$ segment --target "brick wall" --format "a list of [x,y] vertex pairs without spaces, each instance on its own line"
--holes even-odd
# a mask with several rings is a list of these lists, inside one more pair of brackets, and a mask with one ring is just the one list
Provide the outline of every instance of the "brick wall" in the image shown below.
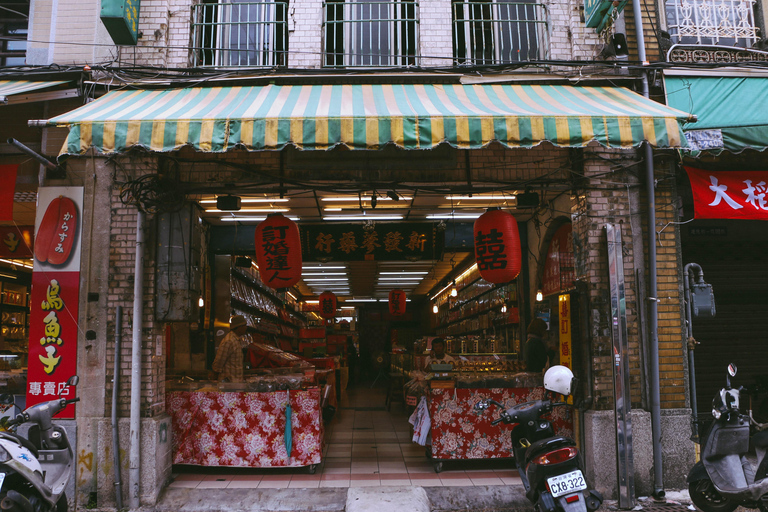
[[420,0],[419,5],[419,27],[420,45],[419,50],[422,57],[420,65],[424,67],[449,67],[453,65],[453,46],[451,0]]
[[322,67],[323,63],[322,55],[323,47],[323,20],[324,16],[322,0],[302,0],[294,2],[289,2],[289,12],[288,67],[295,68],[313,69]]

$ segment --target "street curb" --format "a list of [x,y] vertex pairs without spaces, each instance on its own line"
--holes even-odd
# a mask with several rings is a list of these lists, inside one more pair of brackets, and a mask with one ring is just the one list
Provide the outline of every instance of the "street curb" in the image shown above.
[[430,512],[456,512],[460,511],[485,512],[533,511],[534,507],[526,498],[523,486],[496,485],[494,486],[453,487],[426,487],[425,490],[430,502]]

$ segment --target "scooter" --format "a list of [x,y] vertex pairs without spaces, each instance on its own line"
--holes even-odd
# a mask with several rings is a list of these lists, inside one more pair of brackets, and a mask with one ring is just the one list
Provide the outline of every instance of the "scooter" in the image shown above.
[[[5,512],[66,512],[68,505],[64,490],[73,471],[74,454],[64,429],[52,422],[53,416],[70,404],[78,402],[79,398],[65,399],[60,396],[58,399],[40,403],[28,408],[7,424],[8,431],[0,433],[0,511]],[[32,422],[26,438],[16,433],[18,425]],[[79,380],[76,375],[68,380],[66,390],[70,386],[76,386]]]
[[[529,501],[533,503],[537,512],[592,512],[598,509],[604,500],[597,490],[589,489],[585,479],[580,455],[573,440],[555,435],[551,422],[541,417],[549,413],[556,407],[565,406],[567,402],[554,402],[548,399],[522,403],[505,410],[503,405],[491,399],[483,399],[473,407],[481,412],[492,404],[502,409],[499,418],[493,421],[492,426],[501,422],[514,425],[511,434],[515,461]],[[544,377],[544,388],[551,392],[570,396],[573,382],[573,373],[566,367],[557,365],[547,370]]]
[[[703,439],[701,458],[692,468],[687,477],[691,499],[695,506],[705,512],[731,512],[739,506],[750,508],[758,508],[764,512],[768,512],[768,461],[765,454],[768,449],[768,423],[760,424],[753,419],[751,412],[746,415],[740,412],[741,393],[747,391],[742,387],[736,389],[732,388],[730,378],[737,375],[737,367],[730,363],[726,377],[726,386],[720,390],[713,400],[712,414],[715,419]],[[757,455],[757,470],[746,457],[749,450],[751,430],[756,432],[752,439]]]

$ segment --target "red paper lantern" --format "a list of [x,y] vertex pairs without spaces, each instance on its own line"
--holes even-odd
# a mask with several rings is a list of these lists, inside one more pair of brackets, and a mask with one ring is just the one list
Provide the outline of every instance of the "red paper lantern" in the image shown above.
[[516,220],[512,215],[505,211],[497,209],[489,209],[474,222],[474,243],[476,260],[481,277],[487,281],[494,284],[507,283],[515,279],[519,275],[521,268],[521,250],[520,239]]
[[402,290],[398,289],[394,289],[389,292],[389,311],[392,316],[399,316],[404,314],[406,310],[406,293]]
[[274,289],[287,288],[296,284],[301,277],[302,261],[300,237],[297,224],[279,213],[271,214],[257,226],[255,233],[255,249],[257,262],[263,283],[267,286]]
[[327,291],[321,294],[319,298],[319,313],[321,317],[327,320],[332,319],[336,316],[337,300],[335,294],[331,292]]

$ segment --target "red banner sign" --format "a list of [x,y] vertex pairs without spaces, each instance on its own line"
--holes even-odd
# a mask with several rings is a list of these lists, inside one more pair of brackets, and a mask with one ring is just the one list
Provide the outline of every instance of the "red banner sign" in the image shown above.
[[553,236],[547,252],[542,283],[542,293],[546,296],[568,290],[574,288],[574,261],[572,239],[572,225],[569,223],[560,227]]
[[685,167],[691,184],[694,204],[694,218],[699,219],[727,219],[768,220],[768,172],[762,171],[744,171],[712,172],[694,168]]
[[13,221],[13,213],[14,199],[17,176],[17,171],[18,165],[0,165],[0,220],[5,221]]
[[[83,187],[41,187],[38,192],[36,227],[36,241],[46,240],[44,244],[37,243],[32,279],[26,407],[61,397],[71,398],[75,396],[75,389],[65,387],[66,381],[77,372],[77,352],[80,280],[81,219]],[[75,418],[75,405],[70,405],[57,416],[61,418]]]
[[33,247],[33,236],[34,226],[0,226],[0,257],[5,258],[31,258]]

